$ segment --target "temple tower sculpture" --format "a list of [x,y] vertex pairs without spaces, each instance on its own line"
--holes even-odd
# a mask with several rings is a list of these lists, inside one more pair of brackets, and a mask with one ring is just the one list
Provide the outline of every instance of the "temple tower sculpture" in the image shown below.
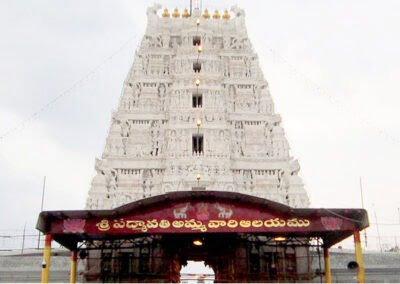
[[191,16],[188,11],[174,11],[162,10],[158,4],[147,10],[148,21],[146,31],[135,55],[134,62],[124,82],[118,110],[113,114],[105,148],[101,158],[96,160],[95,168],[97,173],[92,182],[86,205],[87,209],[107,209],[137,200],[173,191],[209,190],[238,192],[265,198],[295,207],[308,207],[309,200],[302,181],[298,174],[300,168],[298,162],[290,156],[288,143],[281,125],[281,118],[275,111],[267,82],[260,68],[257,55],[253,49],[247,34],[244,11],[234,6],[230,12],[202,12],[195,8]]

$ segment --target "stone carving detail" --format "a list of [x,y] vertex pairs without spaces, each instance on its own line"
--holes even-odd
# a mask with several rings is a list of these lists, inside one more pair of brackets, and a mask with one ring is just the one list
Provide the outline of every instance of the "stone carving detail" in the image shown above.
[[[240,192],[266,198],[296,207],[307,207],[309,201],[302,181],[298,174],[300,168],[297,161],[290,157],[289,147],[279,116],[275,112],[267,81],[264,78],[257,57],[252,47],[245,28],[245,12],[237,7],[232,7],[232,19],[222,22],[210,20],[197,29],[189,19],[160,18],[161,5],[155,5],[147,9],[148,23],[145,34],[134,58],[134,62],[124,83],[118,109],[113,115],[102,158],[95,161],[96,174],[92,181],[86,206],[90,209],[115,207],[136,200],[173,191],[198,189]],[[198,31],[206,51],[198,57],[202,67],[200,73],[193,72],[193,65],[198,56],[191,40]],[[193,138],[196,134],[203,137],[202,152],[193,151]],[[193,106],[193,93],[202,96],[201,106]],[[227,209],[219,208],[222,218],[232,213]],[[201,86],[196,88],[193,81],[197,76],[202,79]],[[199,128],[196,124],[198,118],[203,122]],[[198,173],[202,178],[196,180]]]
[[233,210],[230,208],[224,207],[217,203],[214,205],[217,210],[218,210],[218,217],[220,218],[227,219],[231,218],[232,214],[233,214]]

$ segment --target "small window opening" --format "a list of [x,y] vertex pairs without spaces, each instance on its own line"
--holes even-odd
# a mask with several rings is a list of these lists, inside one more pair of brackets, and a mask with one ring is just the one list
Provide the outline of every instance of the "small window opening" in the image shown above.
[[200,46],[201,44],[201,37],[199,36],[193,36],[193,46],[197,46],[195,45]]
[[202,108],[202,94],[193,94],[192,97],[192,107],[195,108]]
[[193,68],[194,72],[199,73],[201,71],[201,67],[202,67],[200,62],[194,62],[193,64]]
[[196,134],[192,136],[192,147],[193,153],[198,154],[202,153],[203,151],[203,135],[201,134]]

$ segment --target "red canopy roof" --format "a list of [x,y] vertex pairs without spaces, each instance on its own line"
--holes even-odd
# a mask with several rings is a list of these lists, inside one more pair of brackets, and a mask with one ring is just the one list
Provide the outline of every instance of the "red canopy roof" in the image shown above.
[[231,233],[250,233],[274,236],[296,237],[300,238],[319,237],[323,239],[325,246],[329,247],[350,236],[356,231],[361,230],[369,226],[367,212],[363,209],[358,209],[294,208],[265,199],[238,193],[214,191],[184,191],[169,193],[133,202],[111,210],[89,210],[45,211],[40,213],[37,225],[37,229],[46,234],[52,234],[54,239],[62,245],[73,250],[78,242],[97,240],[131,238],[136,235],[156,234]]

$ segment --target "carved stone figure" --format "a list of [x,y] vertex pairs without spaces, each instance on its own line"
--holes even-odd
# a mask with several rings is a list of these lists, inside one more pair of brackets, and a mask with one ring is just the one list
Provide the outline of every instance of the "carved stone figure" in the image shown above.
[[232,214],[233,214],[233,210],[230,208],[224,207],[217,203],[216,202],[215,207],[219,212],[218,213],[218,217],[220,218],[227,219],[231,218]]
[[186,203],[185,206],[178,208],[176,208],[173,210],[174,218],[179,219],[183,219],[187,218],[187,210],[188,210],[190,205],[188,204],[190,203]]

